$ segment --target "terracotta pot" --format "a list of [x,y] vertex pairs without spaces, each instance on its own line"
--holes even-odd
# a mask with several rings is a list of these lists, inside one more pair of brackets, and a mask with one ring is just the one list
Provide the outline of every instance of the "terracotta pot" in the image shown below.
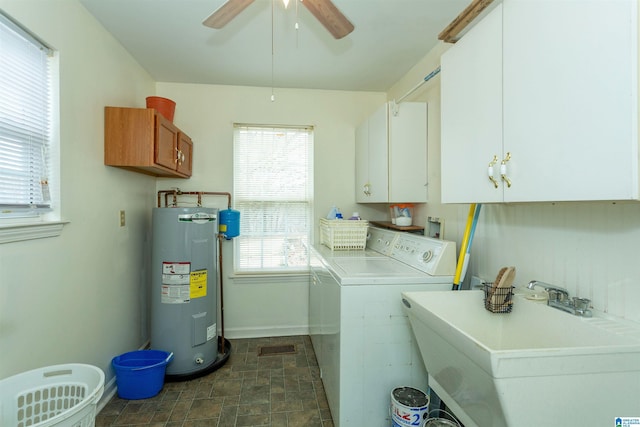
[[147,108],[153,108],[161,114],[167,119],[172,122],[173,122],[174,115],[176,103],[169,99],[161,97],[154,96],[146,97],[146,102]]

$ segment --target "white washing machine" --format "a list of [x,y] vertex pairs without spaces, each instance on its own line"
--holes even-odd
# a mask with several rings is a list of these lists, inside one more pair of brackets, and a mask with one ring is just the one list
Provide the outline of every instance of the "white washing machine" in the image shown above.
[[455,243],[416,235],[370,227],[366,251],[334,251],[319,245],[312,249],[310,299],[310,334],[321,372],[323,383],[335,426],[356,426],[387,427],[391,425],[390,406],[390,393],[395,387],[408,386],[427,391],[427,376],[419,350],[401,301],[401,292],[407,291],[452,290],[456,254]]

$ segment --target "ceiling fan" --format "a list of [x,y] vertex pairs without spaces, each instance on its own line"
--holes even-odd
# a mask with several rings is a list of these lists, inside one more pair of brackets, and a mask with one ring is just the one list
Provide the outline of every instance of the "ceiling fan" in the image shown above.
[[[354,27],[352,23],[344,16],[331,0],[299,0],[336,39],[341,39],[353,31]],[[223,27],[256,0],[228,0],[202,22],[204,25],[212,28],[219,29]]]

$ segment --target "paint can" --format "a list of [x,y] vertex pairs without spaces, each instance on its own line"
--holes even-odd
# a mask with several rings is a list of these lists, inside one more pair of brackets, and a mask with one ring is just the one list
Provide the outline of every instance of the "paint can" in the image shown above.
[[391,393],[391,411],[392,427],[421,427],[428,414],[429,396],[420,390],[410,387],[400,387],[394,389]]

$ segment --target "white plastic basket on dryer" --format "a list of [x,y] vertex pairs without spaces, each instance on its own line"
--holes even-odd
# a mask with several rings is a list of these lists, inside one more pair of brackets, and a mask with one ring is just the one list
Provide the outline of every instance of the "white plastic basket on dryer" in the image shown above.
[[0,425],[16,427],[93,427],[95,423],[96,410],[97,404],[104,391],[104,374],[102,370],[92,365],[78,364],[64,364],[41,368],[18,374],[0,381]]
[[329,220],[322,218],[320,220],[320,238],[322,244],[328,247],[332,250],[364,250],[366,245],[369,221],[365,220]]

